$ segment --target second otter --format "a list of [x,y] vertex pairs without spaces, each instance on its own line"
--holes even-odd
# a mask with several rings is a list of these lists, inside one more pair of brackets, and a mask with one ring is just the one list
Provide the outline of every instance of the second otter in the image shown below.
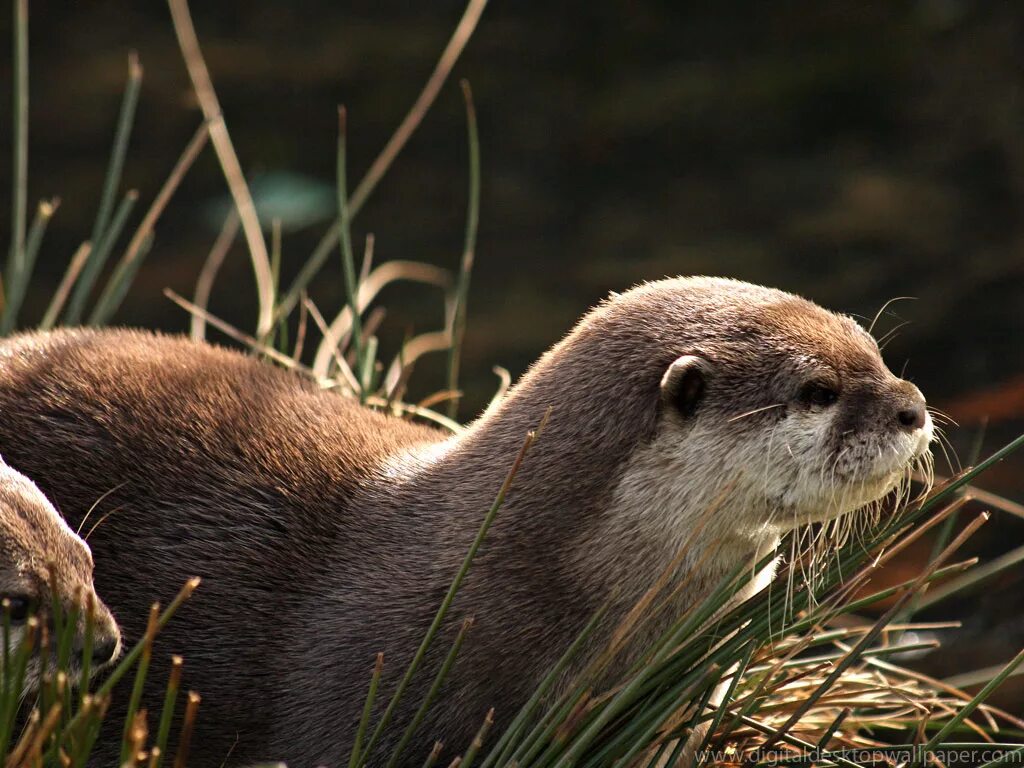
[[[855,511],[889,493],[926,452],[933,431],[921,392],[886,369],[875,342],[852,320],[780,291],[722,279],[690,278],[649,283],[602,303],[535,364],[502,403],[456,438],[372,412],[241,354],[176,338],[126,331],[75,331],[17,337],[0,347],[0,449],[50,493],[74,526],[105,493],[104,510],[118,509],[93,535],[97,583],[132,639],[142,634],[149,600],[172,596],[186,576],[203,576],[203,591],[160,635],[153,663],[174,651],[187,656],[187,683],[204,693],[192,762],[198,766],[283,759],[294,765],[337,764],[355,734],[374,654],[387,654],[386,692],[414,652],[525,434],[552,407],[550,423],[526,460],[450,614],[452,625],[471,614],[477,621],[440,697],[405,754],[418,766],[435,738],[458,750],[469,741],[488,707],[498,707],[498,732],[598,607],[615,594],[605,629],[593,636],[595,649],[670,561],[710,508],[715,512],[691,548],[687,568],[696,569],[679,609],[685,609],[736,564],[770,550],[788,529]],[[382,754],[408,723],[432,676],[420,674],[393,721]],[[448,644],[441,636],[427,662],[437,664]]]
[[[93,560],[88,545],[69,527],[49,501],[31,480],[9,466],[0,457],[0,598],[9,602],[10,648],[18,648],[31,613],[46,624],[52,621],[52,606],[56,603],[64,614],[78,616],[68,670],[77,680],[82,674],[81,654],[85,651],[86,602],[91,600],[94,609],[90,669],[94,672],[113,661],[120,653],[121,644],[118,626],[107,607],[96,595],[93,585]],[[37,654],[28,661],[23,692],[27,694],[39,686],[42,665]],[[56,579],[51,579],[50,568],[56,570]],[[56,583],[57,594],[52,593]]]

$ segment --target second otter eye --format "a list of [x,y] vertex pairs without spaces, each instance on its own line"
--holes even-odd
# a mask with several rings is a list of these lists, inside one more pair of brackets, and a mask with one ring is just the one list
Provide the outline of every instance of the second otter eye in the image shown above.
[[825,407],[835,403],[838,398],[838,392],[832,387],[822,382],[810,382],[801,389],[800,397],[801,401],[809,405],[821,407]]
[[26,620],[31,609],[31,599],[24,595],[4,595],[2,601],[4,604],[4,610],[9,610],[9,615],[11,623],[16,625],[22,623]]

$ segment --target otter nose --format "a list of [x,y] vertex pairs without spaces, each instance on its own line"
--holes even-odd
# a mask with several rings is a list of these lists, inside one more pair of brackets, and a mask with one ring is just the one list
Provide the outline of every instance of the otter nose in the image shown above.
[[906,406],[898,411],[897,418],[900,426],[907,431],[913,431],[924,427],[926,420],[926,411],[924,402],[918,402]]
[[119,646],[116,639],[109,639],[101,642],[97,641],[92,650],[91,659],[94,664],[105,664],[113,660],[117,655]]

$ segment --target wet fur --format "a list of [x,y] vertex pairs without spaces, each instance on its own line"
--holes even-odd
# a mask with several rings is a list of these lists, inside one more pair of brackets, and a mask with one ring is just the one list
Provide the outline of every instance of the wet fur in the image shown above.
[[[677,610],[699,600],[724,566],[774,545],[782,531],[811,519],[813,505],[825,503],[829,517],[867,502],[847,493],[889,432],[873,425],[912,393],[883,366],[872,339],[851,321],[791,295],[734,281],[694,278],[653,282],[603,303],[536,364],[502,402],[456,438],[370,411],[239,353],[180,339],[124,330],[68,331],[17,337],[0,351],[0,450],[54,498],[73,527],[102,496],[97,514],[111,514],[91,537],[98,588],[113,608],[130,642],[141,634],[150,600],[171,598],[188,575],[203,576],[202,588],[161,636],[154,656],[153,679],[163,680],[171,651],[186,657],[184,685],[204,694],[191,764],[202,766],[281,758],[293,765],[336,764],[347,754],[377,651],[386,653],[384,699],[406,666],[527,432],[553,407],[550,423],[527,459],[429,657],[426,670],[435,669],[463,617],[477,618],[446,688],[406,753],[409,765],[420,765],[433,739],[446,741],[449,756],[464,748],[490,706],[497,707],[497,733],[598,607],[614,593],[612,611],[593,643],[594,651],[675,554],[713,498],[722,499],[699,543],[721,549],[679,598]],[[844,378],[857,410],[819,418],[791,404],[799,382],[822,367]],[[696,355],[709,364],[706,389],[691,415],[674,412],[661,387],[665,372],[683,355]],[[417,677],[384,742],[393,744],[433,676],[429,671]],[[824,456],[834,465],[830,481],[818,470]],[[834,427],[843,418],[855,425],[853,434]]]

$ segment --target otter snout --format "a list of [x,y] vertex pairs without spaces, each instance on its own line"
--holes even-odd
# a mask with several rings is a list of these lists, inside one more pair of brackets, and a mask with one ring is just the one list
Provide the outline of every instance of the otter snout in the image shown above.
[[923,428],[927,425],[928,417],[925,398],[919,388],[907,381],[901,380],[899,384],[899,390],[896,400],[896,421],[901,429],[912,432]]
[[911,405],[899,411],[897,418],[900,426],[905,429],[912,431],[925,427],[927,413],[923,402]]
[[115,660],[120,654],[120,638],[104,640],[100,645],[94,646],[91,655],[92,663],[96,665],[105,665]]
[[912,439],[916,438],[914,454],[918,457],[927,450],[933,436],[933,430],[930,416],[927,410],[925,397],[918,387],[911,383],[904,380],[899,380],[895,401],[895,415],[896,429],[900,432],[906,433]]
[[86,623],[84,617],[80,619],[73,647],[83,661],[88,649],[90,665],[96,670],[113,662],[121,655],[122,645],[120,629],[109,610],[102,602],[96,600],[93,620],[91,648],[87,649],[86,634]]

